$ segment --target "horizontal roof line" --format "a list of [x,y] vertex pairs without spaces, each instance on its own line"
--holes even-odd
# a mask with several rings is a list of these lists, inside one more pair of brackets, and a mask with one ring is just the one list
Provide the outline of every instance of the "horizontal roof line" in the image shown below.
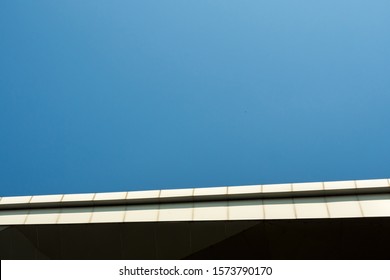
[[141,191],[106,193],[76,194],[58,195],[23,196],[17,197],[4,197],[0,199],[0,210],[34,209],[43,208],[56,208],[73,207],[96,206],[130,205],[168,203],[210,201],[262,199],[302,197],[339,196],[345,195],[390,193],[390,179],[377,179],[375,180],[339,181],[331,182],[300,183],[286,184],[260,185],[204,188],[184,189],[173,189],[149,191]]

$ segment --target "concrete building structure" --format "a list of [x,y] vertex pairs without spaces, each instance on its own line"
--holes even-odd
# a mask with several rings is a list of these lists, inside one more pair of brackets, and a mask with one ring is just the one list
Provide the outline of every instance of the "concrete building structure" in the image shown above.
[[390,259],[390,179],[368,180],[218,187],[209,188],[175,189],[106,193],[75,194],[11,197],[1,197],[0,202],[0,259],[7,259]]

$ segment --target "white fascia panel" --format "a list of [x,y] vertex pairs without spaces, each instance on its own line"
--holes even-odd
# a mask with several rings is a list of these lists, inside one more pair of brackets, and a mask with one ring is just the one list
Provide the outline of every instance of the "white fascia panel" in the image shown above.
[[262,185],[262,192],[264,193],[268,193],[285,192],[291,192],[292,190],[292,184],[270,184],[268,185]]
[[194,208],[193,207],[193,203],[177,203],[173,204],[161,204],[159,212],[158,221],[192,221]]
[[43,195],[33,196],[30,202],[31,203],[41,203],[56,202],[60,202],[62,199],[64,195],[60,194],[61,195]]
[[32,196],[16,196],[14,197],[3,197],[0,202],[0,205],[9,204],[23,204],[31,202]]
[[211,195],[209,196],[218,195],[227,195],[227,192],[228,188],[226,187],[214,187],[210,188],[198,188],[194,189],[194,196],[206,196]]
[[62,202],[71,202],[88,201],[92,201],[95,195],[94,193],[86,193],[84,194],[65,194],[62,199]]
[[126,208],[124,222],[154,222],[158,221],[159,204],[154,204],[152,205],[135,205],[127,206]]
[[308,197],[306,198],[294,198],[294,203],[296,214],[298,219],[323,218],[330,218],[327,208],[326,202],[324,197]]
[[84,207],[82,208],[63,208],[61,211],[58,221],[59,224],[70,224],[85,223],[89,223],[91,219],[93,211],[93,207]]
[[384,217],[382,216],[390,217],[390,194],[378,194],[376,195],[359,195],[358,197],[363,213],[364,217]]
[[264,205],[265,219],[296,219],[296,218],[293,201],[292,199],[269,199],[263,201]]
[[115,200],[122,200],[126,199],[127,193],[128,192],[112,192],[108,193],[96,193],[95,198],[94,196],[94,201]]
[[195,202],[194,205],[194,221],[209,220],[227,220],[228,218],[228,202],[226,201],[218,201],[216,202]]
[[143,199],[154,198],[158,198],[160,194],[160,190],[149,190],[147,191],[135,191],[127,192],[127,194],[126,199],[130,199],[128,200],[135,199]]
[[245,194],[257,193],[261,193],[262,189],[262,186],[260,185],[252,185],[248,186],[232,186],[228,187],[228,195]]
[[264,219],[264,215],[263,204],[262,200],[258,199],[256,200],[233,201],[228,201],[228,214],[229,220],[259,220]]
[[92,215],[91,222],[92,223],[119,223],[124,221],[126,206],[106,206],[108,207],[103,206],[105,207],[95,207]]
[[334,181],[332,182],[324,182],[324,189],[327,190],[332,190],[349,189],[356,189],[356,186],[355,181]]
[[329,212],[331,218],[344,218],[363,217],[363,214],[358,201],[357,196],[335,196],[331,197],[326,197],[326,200]]
[[368,188],[385,187],[389,187],[389,184],[387,179],[376,179],[374,180],[360,180],[356,181],[356,185],[358,189],[361,188]]
[[294,192],[299,191],[321,191],[325,188],[324,187],[322,182],[312,182],[308,183],[296,183],[292,184],[292,189]]
[[5,211],[1,211],[0,214],[0,225],[11,225],[24,224],[27,218],[28,212],[29,211],[23,210],[9,210]]
[[61,210],[59,209],[32,209],[34,210],[30,210],[26,220],[25,224],[56,224],[58,220]]

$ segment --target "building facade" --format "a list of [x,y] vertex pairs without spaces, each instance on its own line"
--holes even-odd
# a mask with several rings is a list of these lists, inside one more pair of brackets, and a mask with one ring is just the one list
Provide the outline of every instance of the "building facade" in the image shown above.
[[8,197],[0,198],[0,259],[7,259],[389,259],[390,245],[390,179],[367,180],[242,186],[103,193]]

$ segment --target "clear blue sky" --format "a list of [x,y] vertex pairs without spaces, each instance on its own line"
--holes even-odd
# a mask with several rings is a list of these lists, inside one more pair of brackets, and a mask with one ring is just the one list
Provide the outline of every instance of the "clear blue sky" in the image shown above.
[[0,196],[38,194],[94,192],[151,189],[379,178],[390,177],[390,1],[345,1],[233,1],[229,0],[151,1],[52,1],[0,0]]

